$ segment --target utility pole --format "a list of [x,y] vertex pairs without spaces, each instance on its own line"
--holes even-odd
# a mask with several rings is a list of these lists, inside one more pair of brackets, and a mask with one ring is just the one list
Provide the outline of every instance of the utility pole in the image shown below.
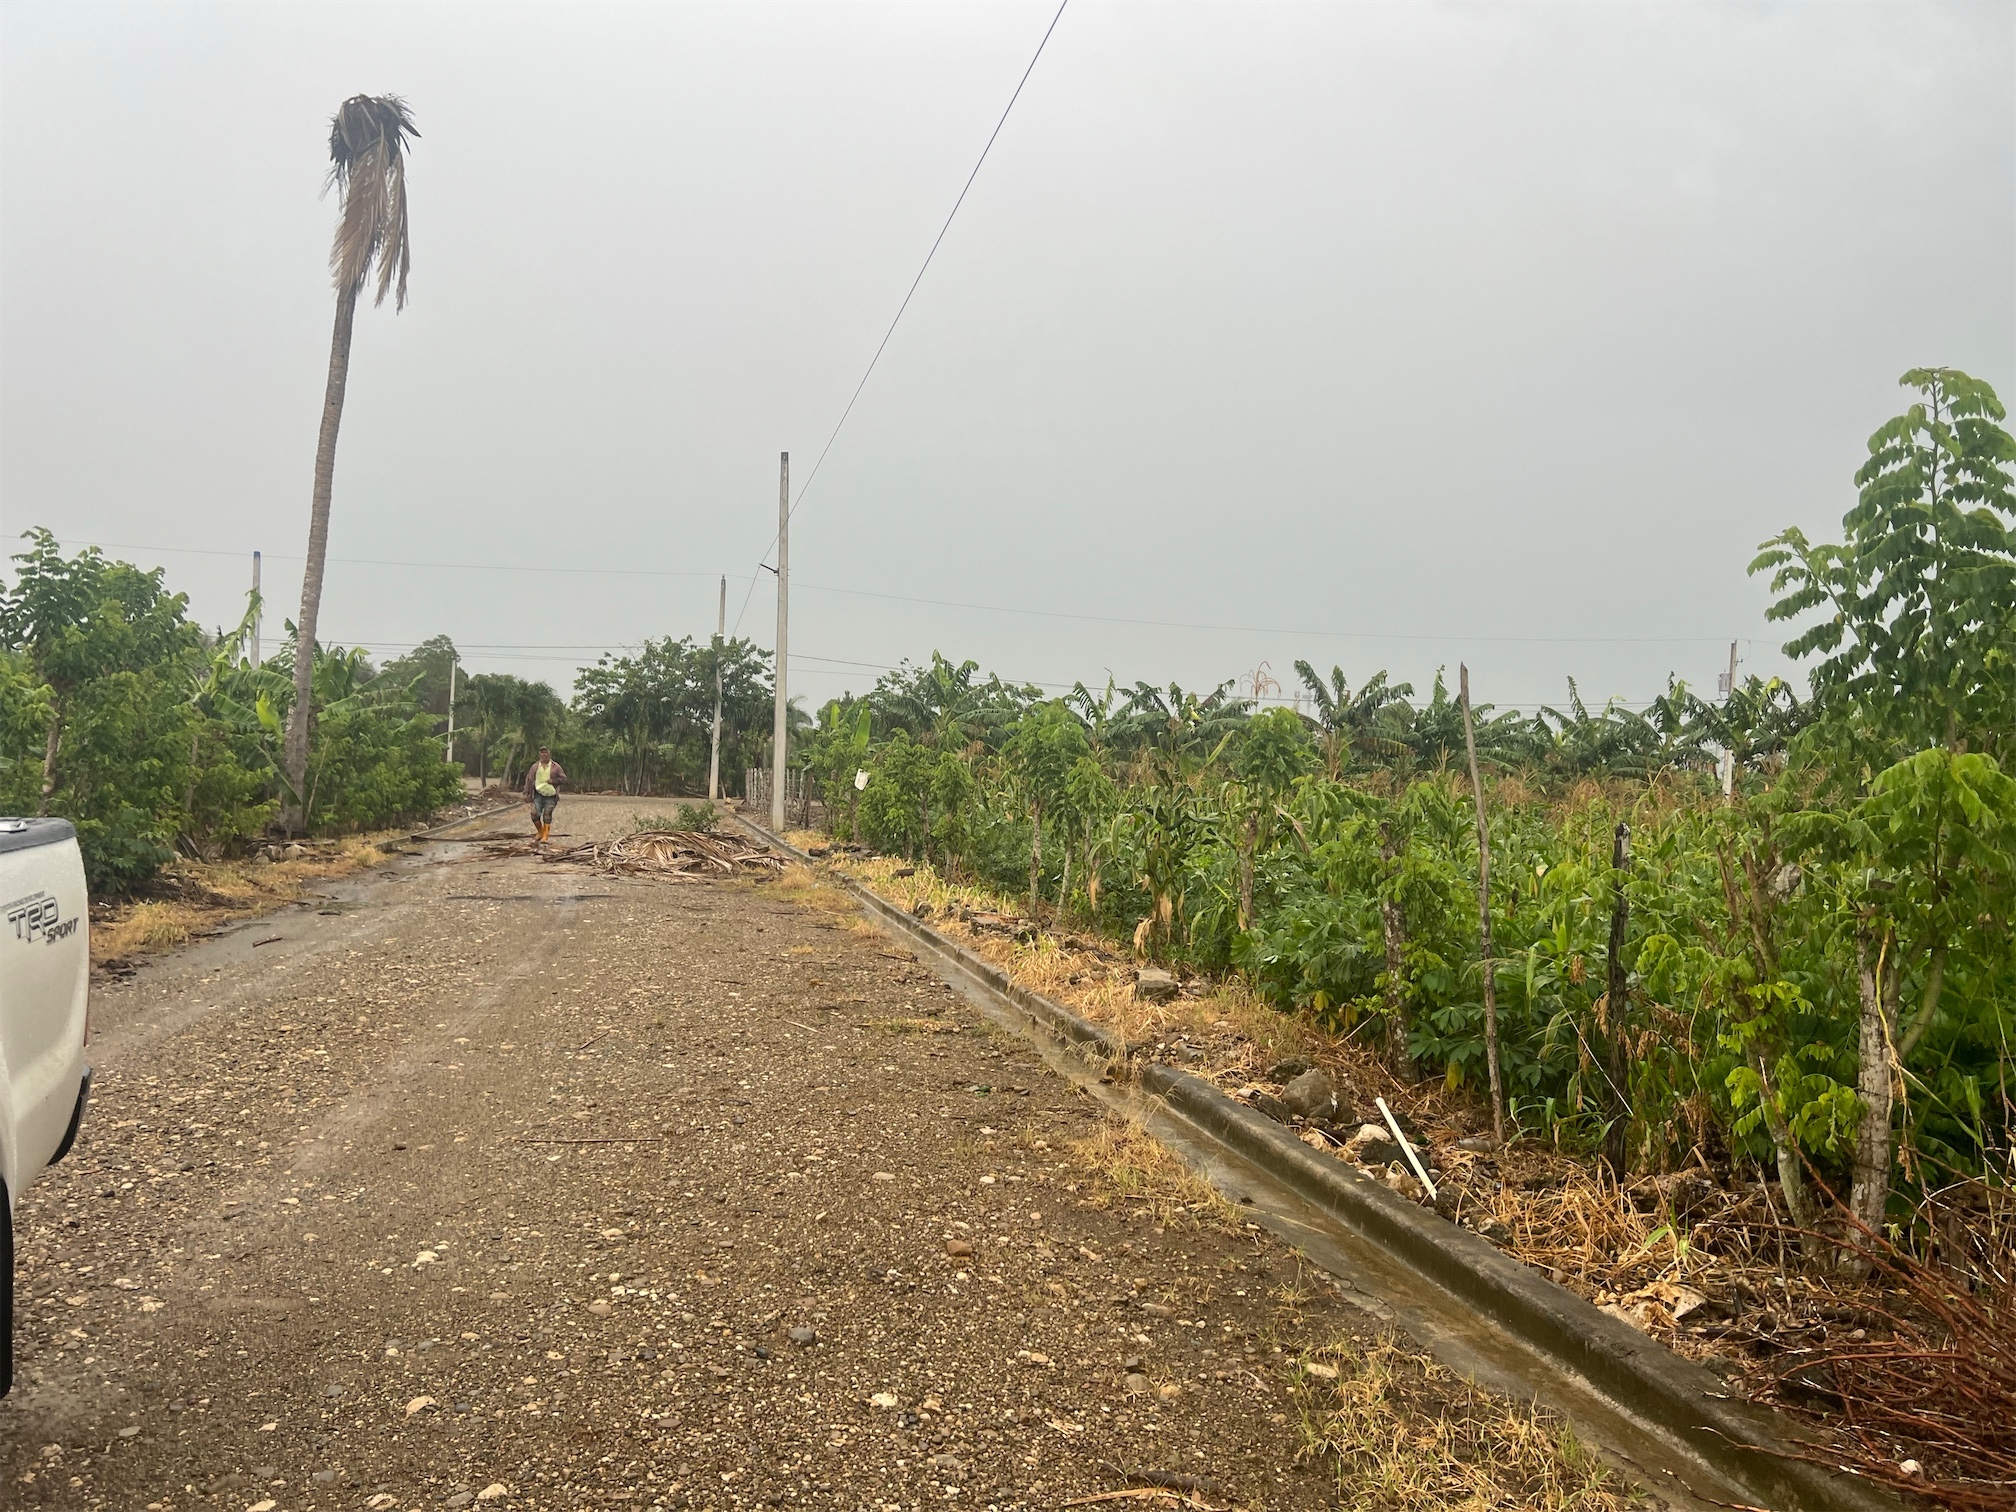
[[263,601],[261,597],[261,574],[262,556],[260,551],[256,550],[252,553],[252,579],[253,611],[250,650],[250,662],[253,667],[261,666],[261,633],[263,613]]
[[[1735,752],[1733,746],[1724,752],[1719,762],[1723,796],[1726,802],[1733,801],[1735,769]],[[1728,670],[1721,679],[1726,708],[1733,708],[1733,697],[1736,687],[1736,677],[1738,642],[1731,640]]]
[[789,465],[788,452],[780,452],[779,526],[777,541],[777,616],[775,650],[775,706],[774,710],[770,823],[772,832],[781,834],[785,826],[785,777],[788,755],[788,718],[787,685]]
[[456,686],[457,657],[451,653],[450,662],[450,684],[448,696],[447,721],[447,733],[444,750],[444,763],[453,764],[454,716],[454,706]]
[[722,677],[721,658],[725,635],[726,578],[724,574],[721,578],[717,633],[714,640],[715,668],[715,697],[713,714],[708,789],[709,802],[720,801],[719,767],[722,703]]

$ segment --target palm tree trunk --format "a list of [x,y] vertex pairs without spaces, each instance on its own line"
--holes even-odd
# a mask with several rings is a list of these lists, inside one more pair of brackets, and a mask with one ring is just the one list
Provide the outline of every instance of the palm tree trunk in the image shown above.
[[290,792],[282,808],[282,824],[289,834],[300,834],[306,826],[305,790],[313,724],[312,693],[313,659],[326,559],[335,456],[344,402],[358,288],[352,286],[339,291],[333,330],[324,405],[315,464],[310,528],[295,646],[294,699],[286,732],[284,756]]

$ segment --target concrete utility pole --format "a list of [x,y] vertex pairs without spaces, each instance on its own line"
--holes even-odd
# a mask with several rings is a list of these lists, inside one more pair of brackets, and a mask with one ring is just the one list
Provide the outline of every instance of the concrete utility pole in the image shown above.
[[456,685],[457,658],[451,654],[450,665],[450,684],[448,698],[447,723],[447,733],[444,750],[444,763],[453,764],[454,714],[454,705]]
[[720,593],[717,632],[714,642],[715,664],[715,697],[713,713],[708,792],[710,802],[718,802],[720,798],[719,765],[722,710],[722,681],[721,658],[725,635],[726,578],[724,574],[720,581]]
[[[1723,795],[1726,802],[1733,801],[1735,766],[1735,753],[1733,748],[1724,751],[1718,763]],[[1730,647],[1728,671],[1720,677],[1721,690],[1725,697],[1725,706],[1733,706],[1733,697],[1736,687],[1736,677],[1738,642],[1732,641]]]
[[775,648],[775,697],[770,822],[773,833],[782,833],[785,823],[785,777],[788,755],[788,707],[787,696],[789,468],[788,451],[780,453],[779,526],[777,542],[777,618]]
[[261,666],[261,633],[263,613],[263,601],[261,597],[261,551],[255,550],[252,554],[252,589],[254,600],[250,647],[250,662],[253,667]]

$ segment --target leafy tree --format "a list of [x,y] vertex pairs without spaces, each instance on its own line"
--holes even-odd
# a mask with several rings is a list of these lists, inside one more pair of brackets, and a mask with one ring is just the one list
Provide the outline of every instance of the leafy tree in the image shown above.
[[1994,754],[2007,751],[2016,595],[2015,441],[2000,424],[2005,411],[1989,385],[1950,368],[1909,371],[1901,381],[1923,397],[1872,435],[1841,544],[1813,545],[1795,528],[1767,542],[1751,571],[1771,570],[1776,621],[1832,610],[1786,645],[1788,655],[1822,654],[1812,680],[1820,717],[1804,738],[1815,761],[1829,760],[1824,785],[1851,797],[1847,808],[1816,807],[1787,823],[1788,846],[1817,868],[1836,957],[1852,956],[1855,997],[1854,1093],[1841,1086],[1831,1105],[1852,1104],[1853,1115],[1832,1120],[1854,1128],[1850,1213],[1878,1229],[1887,1215],[1897,1108],[1914,1075],[1911,1054],[1941,1019],[1998,1019],[2008,980],[2008,891],[2016,860],[2016,790]]
[[1227,805],[1236,815],[1239,828],[1238,853],[1238,928],[1249,929],[1254,916],[1254,868],[1256,855],[1273,841],[1279,822],[1280,805],[1295,781],[1308,772],[1314,763],[1302,719],[1289,709],[1278,708],[1253,716],[1242,733],[1233,762],[1234,782],[1226,788]]
[[[448,712],[452,669],[460,657],[451,638],[445,634],[431,637],[403,655],[385,664],[378,675],[406,688],[418,707],[445,721]],[[457,674],[453,679],[459,707],[464,679]]]
[[[1567,712],[1544,707],[1535,723],[1535,735],[1544,735],[1551,747],[1547,756],[1554,771],[1569,777],[1609,774],[1649,777],[1662,768],[1699,755],[1687,717],[1688,705],[1684,685],[1669,685],[1668,694],[1643,715],[1611,699],[1599,713],[1591,714],[1571,677]],[[1555,724],[1551,733],[1545,730],[1549,719]]]
[[92,888],[119,891],[146,880],[171,860],[188,784],[195,717],[186,694],[201,653],[201,633],[185,616],[186,598],[165,591],[160,570],[148,572],[106,559],[94,548],[67,559],[47,530],[31,531],[29,549],[18,555],[15,586],[0,599],[0,636],[19,676],[34,680],[46,694],[20,689],[8,726],[15,739],[39,727],[42,750],[8,749],[12,765],[40,759],[33,809],[69,818],[77,825]]
[[967,837],[965,811],[976,788],[970,768],[960,754],[913,741],[906,731],[899,730],[878,752],[869,783],[860,798],[859,815],[863,835],[881,850],[900,851],[913,860],[931,861],[933,841],[939,841],[941,855],[956,854]]
[[800,751],[806,768],[825,794],[829,827],[840,838],[853,838],[860,796],[855,779],[868,768],[873,726],[872,710],[866,700],[857,700],[851,696],[829,701],[821,711],[819,723]]
[[1002,749],[1004,767],[1030,823],[1028,890],[1032,915],[1038,913],[1045,815],[1061,817],[1071,802],[1070,778],[1078,762],[1090,754],[1083,729],[1067,703],[1059,699],[1035,705],[1017,723]]
[[1885,1224],[1893,1161],[1893,1107],[1899,1095],[1898,1072],[1909,1076],[1913,1055],[1949,1004],[1950,983],[1998,994],[2010,974],[2010,909],[2016,902],[2016,784],[1986,752],[1962,753],[1934,745],[1878,774],[1867,797],[1843,815],[1805,815],[1818,855],[1835,863],[1840,931],[1852,938],[1859,1013],[1856,1089],[1859,1111],[1848,1209],[1858,1221],[1879,1232]]
[[46,748],[47,733],[55,720],[53,691],[35,675],[31,660],[17,650],[0,650],[0,812],[18,815],[34,812],[40,806],[42,774],[39,758]]
[[1928,744],[1984,748],[2006,755],[2012,693],[2012,631],[2016,631],[2016,487],[2011,478],[2016,442],[2000,423],[2006,414],[1991,386],[1955,369],[1912,369],[1900,382],[1923,397],[1871,435],[1868,460],[1857,473],[1858,500],[1844,518],[1842,543],[1814,545],[1795,527],[1767,542],[1749,570],[1772,572],[1770,619],[1786,622],[1824,613],[1784,647],[1791,657],[1821,656],[1812,678],[1815,697],[1835,716],[1840,731],[1889,752],[1876,765]]
[[906,662],[880,678],[868,697],[881,733],[902,729],[922,743],[949,748],[975,743],[998,744],[1004,732],[1040,694],[1036,688],[1010,685],[994,675],[978,682],[978,663],[969,660],[956,665],[934,650],[929,666],[919,667]]
[[[654,767],[683,787],[696,790],[704,774],[711,733],[717,653],[713,647],[669,638],[646,641],[638,655],[606,656],[577,678],[574,706],[588,734],[612,740],[620,754],[621,780],[629,791],[652,791]],[[760,759],[766,747],[773,700],[769,653],[744,640],[730,640],[719,649],[723,710],[722,761],[724,780]]]
[[553,743],[561,727],[566,705],[548,684],[501,673],[478,673],[461,682],[457,694],[458,740],[474,741],[479,779],[491,777],[493,757],[498,781],[510,787],[519,758],[536,752],[540,745]]

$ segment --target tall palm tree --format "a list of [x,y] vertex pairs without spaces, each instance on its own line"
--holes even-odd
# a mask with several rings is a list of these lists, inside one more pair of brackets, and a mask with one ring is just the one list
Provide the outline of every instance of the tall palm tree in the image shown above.
[[309,538],[296,640],[294,700],[286,733],[284,759],[288,791],[282,820],[291,834],[305,827],[304,791],[312,734],[313,654],[325,566],[335,453],[344,400],[357,299],[375,267],[377,275],[376,305],[396,288],[395,309],[403,309],[410,263],[405,167],[406,139],[419,137],[405,102],[397,96],[358,96],[345,101],[331,121],[329,185],[339,192],[340,214],[329,257],[337,298],[324,405],[314,472]]

